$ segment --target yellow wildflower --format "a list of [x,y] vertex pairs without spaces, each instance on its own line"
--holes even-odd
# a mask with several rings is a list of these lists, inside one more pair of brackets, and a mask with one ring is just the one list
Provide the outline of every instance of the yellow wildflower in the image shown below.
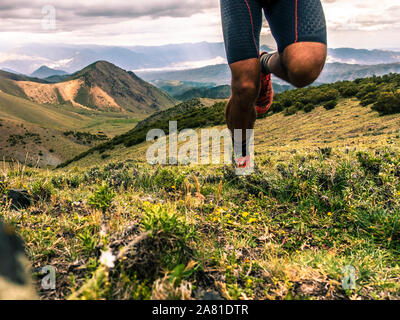
[[254,218],[250,218],[248,222],[251,223],[255,222],[258,220]]
[[248,212],[244,212],[243,211],[242,216],[245,218],[251,214]]
[[328,212],[327,216],[328,214],[328,216],[332,216],[332,212]]

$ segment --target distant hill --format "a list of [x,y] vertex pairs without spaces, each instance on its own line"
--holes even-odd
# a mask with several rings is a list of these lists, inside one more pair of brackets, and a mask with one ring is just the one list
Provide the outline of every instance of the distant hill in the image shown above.
[[106,61],[99,61],[90,65],[78,72],[66,77],[62,75],[52,77],[60,77],[61,82],[52,83],[46,80],[18,75],[0,71],[0,91],[28,99],[34,102],[42,104],[65,105],[71,105],[76,108],[120,112],[130,112],[138,114],[150,114],[171,107],[175,104],[175,100],[166,93],[139,78],[132,72],[128,72]]
[[0,70],[3,71],[15,74],[17,74],[21,75],[22,74],[12,69],[6,68],[1,68]]
[[[400,73],[400,63],[396,63],[372,65],[367,65],[351,64],[335,62],[336,63],[327,63],[322,73],[318,79],[318,83],[331,83],[346,80],[353,80],[358,78],[369,77],[375,75],[379,76],[390,73]],[[229,66],[226,64],[219,64],[200,68],[169,72],[142,72],[138,73],[142,78],[148,81],[163,80],[170,80],[187,81],[195,79],[196,81],[203,82],[214,82],[219,85],[229,84],[231,77]],[[283,84],[283,81],[275,79],[278,84]]]
[[177,71],[159,72],[136,72],[140,77],[147,81],[156,80],[170,80],[187,81],[208,82],[212,82],[218,85],[230,84],[230,70],[228,64],[218,64],[216,65],[212,65],[200,68],[190,69]]
[[46,66],[41,66],[41,67],[34,71],[31,75],[31,77],[34,77],[44,79],[53,76],[58,76],[67,75],[67,72],[60,70],[53,69]]
[[231,87],[228,85],[220,85],[222,86],[218,86],[210,88],[193,88],[188,90],[182,94],[180,95],[176,95],[175,98],[179,100],[183,101],[195,98],[203,98],[224,99],[228,98],[231,94]]
[[44,80],[48,81],[46,82],[55,83],[64,81],[71,75],[67,74],[65,75],[54,75],[44,78]]
[[400,52],[383,50],[368,50],[364,49],[344,48],[329,48],[328,51],[328,61],[333,62],[374,65],[379,64],[386,64],[400,62]]
[[374,76],[380,76],[391,73],[400,73],[400,63],[381,64],[375,65],[344,64],[342,63],[327,63],[318,81],[318,82],[329,83],[346,80],[353,80],[358,78],[362,78]]
[[216,86],[216,84],[214,83],[208,83],[192,81],[187,81],[167,80],[157,80],[150,82],[153,84],[166,92],[170,95],[174,97],[184,94],[185,92],[194,88],[211,88]]
[[0,78],[5,79],[17,81],[30,81],[40,83],[46,83],[48,82],[42,79],[31,77],[21,74],[14,73],[1,70],[0,71]]

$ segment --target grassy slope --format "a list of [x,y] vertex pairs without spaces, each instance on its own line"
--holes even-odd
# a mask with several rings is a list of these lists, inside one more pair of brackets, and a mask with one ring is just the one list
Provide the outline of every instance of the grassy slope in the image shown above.
[[[39,163],[41,165],[56,165],[88,149],[91,145],[83,145],[72,139],[68,139],[61,134],[65,131],[74,130],[95,133],[102,131],[110,137],[124,133],[138,122],[138,119],[129,117],[129,115],[124,115],[112,113],[103,113],[81,110],[79,114],[74,106],[66,106],[41,105],[19,97],[0,92],[0,118],[2,122],[0,129],[1,136],[0,141],[0,154],[9,160],[13,158],[23,163],[27,152],[32,158],[30,163],[35,162],[40,151],[44,152],[45,155]],[[19,143],[11,147],[7,141],[11,135],[24,135],[26,130],[40,135],[44,144],[38,145],[32,144],[28,138],[26,141],[27,145]],[[50,148],[54,153],[49,152]],[[25,129],[20,129],[22,125]]]
[[[201,290],[208,290],[225,299],[383,299],[400,297],[398,257],[400,250],[400,182],[399,115],[380,116],[368,107],[361,107],[356,100],[341,100],[335,109],[327,111],[319,106],[308,114],[301,111],[294,115],[275,114],[258,121],[256,128],[257,171],[248,178],[237,178],[228,166],[148,166],[143,159],[147,144],[126,148],[118,147],[109,151],[111,157],[105,162],[95,153],[66,169],[49,172],[29,170],[29,175],[15,169],[8,172],[7,184],[16,187],[25,185],[36,198],[34,206],[27,210],[28,214],[13,212],[2,206],[0,217],[13,224],[26,242],[28,254],[35,268],[49,264],[57,267],[59,284],[56,291],[41,291],[42,298],[131,299],[202,298]],[[100,265],[99,256],[109,246],[115,256],[121,247],[127,250],[109,271]],[[356,271],[356,289],[344,290],[341,285],[343,277],[342,267],[352,265]],[[105,236],[98,233],[103,227]],[[99,187],[103,182],[110,187]]]
[[23,121],[47,127],[58,128],[77,128],[87,120],[87,117],[65,110],[51,106],[45,106],[32,102],[28,100],[3,93],[0,93],[0,116],[3,118]]
[[[399,115],[391,115],[382,117],[368,107],[362,107],[356,99],[343,99],[335,109],[329,110],[319,107],[308,113],[302,111],[290,116],[286,116],[282,113],[274,114],[263,119],[258,119],[255,128],[255,151],[260,155],[279,153],[280,157],[284,154],[289,154],[295,150],[312,151],[319,148],[330,147],[336,148],[373,147],[385,142],[388,138],[394,138],[400,133],[398,129],[400,120]],[[111,156],[105,162],[133,160],[144,160],[149,143],[143,143],[137,146],[127,147],[120,145],[106,152]],[[70,167],[84,167],[94,164],[102,164],[104,161],[98,151],[70,165]],[[225,125],[214,127],[222,131]]]

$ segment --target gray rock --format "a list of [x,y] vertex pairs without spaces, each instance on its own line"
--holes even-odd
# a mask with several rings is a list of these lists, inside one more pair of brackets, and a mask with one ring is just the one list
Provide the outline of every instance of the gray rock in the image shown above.
[[194,296],[196,300],[223,300],[223,298],[217,292],[207,289],[209,290],[206,290],[202,288],[198,288],[194,293]]
[[7,198],[8,200],[12,200],[12,208],[15,209],[23,209],[28,208],[31,204],[31,197],[28,192],[27,190],[21,189],[9,189],[7,193]]
[[29,271],[29,263],[24,253],[24,247],[23,243],[15,234],[10,227],[4,226],[0,220],[0,300],[26,300],[37,299],[37,296],[32,284],[32,280]]

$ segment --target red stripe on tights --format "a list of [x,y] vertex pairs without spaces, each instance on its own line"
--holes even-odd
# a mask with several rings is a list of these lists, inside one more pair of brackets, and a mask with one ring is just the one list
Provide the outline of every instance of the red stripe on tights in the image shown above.
[[257,53],[258,56],[259,54],[259,52],[255,37],[254,30],[253,18],[252,15],[250,7],[247,0],[244,0],[248,8],[250,17],[251,24],[252,30],[253,39]]

